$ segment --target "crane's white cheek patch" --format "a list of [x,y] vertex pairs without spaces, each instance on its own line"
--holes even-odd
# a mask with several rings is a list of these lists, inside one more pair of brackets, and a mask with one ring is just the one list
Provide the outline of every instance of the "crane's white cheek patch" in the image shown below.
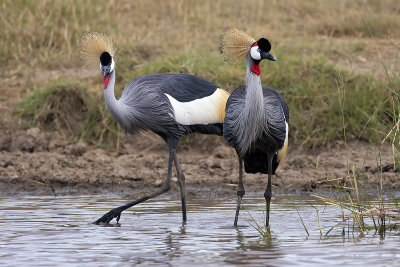
[[212,95],[199,99],[194,100],[189,102],[180,102],[173,97],[167,94],[165,94],[169,99],[172,106],[174,110],[175,120],[179,123],[185,125],[204,124],[223,123],[225,115],[225,108],[226,102],[229,96],[229,93],[223,90],[218,88]]
[[110,73],[114,70],[115,66],[115,65],[113,58],[111,62]]
[[251,57],[255,60],[261,60],[261,56],[259,51],[258,50],[258,46],[255,46],[251,48],[250,51]]

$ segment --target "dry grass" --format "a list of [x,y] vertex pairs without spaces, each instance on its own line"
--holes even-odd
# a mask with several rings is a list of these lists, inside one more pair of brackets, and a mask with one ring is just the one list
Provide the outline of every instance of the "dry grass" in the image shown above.
[[130,55],[141,56],[134,50],[138,47],[146,47],[149,55],[156,53],[171,53],[196,49],[217,50],[220,36],[225,28],[232,26],[245,31],[255,38],[264,36],[271,37],[274,46],[279,40],[287,39],[291,45],[296,46],[300,44],[299,38],[306,36],[351,37],[368,37],[369,33],[363,19],[369,20],[374,35],[380,37],[389,34],[395,38],[400,36],[399,18],[400,2],[393,0],[384,2],[359,0],[335,2],[322,0],[316,1],[247,1],[233,0],[215,1],[173,0],[169,1],[157,0],[153,1],[141,0],[134,1],[94,0],[77,1],[45,0],[41,1],[3,0],[0,5],[0,24],[2,37],[0,43],[0,59],[2,63],[7,62],[7,70],[19,68],[19,64],[41,68],[45,67],[52,68],[78,66],[77,47],[79,38],[82,32],[90,30],[108,33],[117,40],[120,46],[128,51]]
[[[347,194],[347,197],[339,199],[315,195],[316,198],[326,204],[337,206],[342,210],[342,220],[330,227],[328,231],[324,234],[327,235],[334,229],[338,227],[345,227],[350,225],[353,220],[352,229],[347,229],[353,231],[355,230],[363,232],[373,229],[383,235],[388,230],[398,230],[400,225],[400,208],[396,198],[390,200],[384,201],[381,199],[376,202],[372,202],[368,201],[362,202],[357,199],[361,196],[354,192],[354,195]],[[343,211],[349,211],[350,215],[345,215]],[[343,232],[345,232],[344,228],[343,228]]]

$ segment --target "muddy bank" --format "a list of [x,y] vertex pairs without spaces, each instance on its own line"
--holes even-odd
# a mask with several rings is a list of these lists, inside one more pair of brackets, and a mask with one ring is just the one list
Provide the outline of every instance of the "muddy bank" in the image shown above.
[[[124,136],[119,152],[104,149],[81,142],[70,141],[54,132],[44,132],[36,128],[11,134],[3,131],[0,140],[0,195],[29,194],[91,194],[111,192],[151,192],[161,185],[166,177],[168,154],[167,147],[160,138],[151,134],[136,136]],[[331,147],[313,151],[291,148],[284,163],[279,168],[273,179],[274,193],[304,193],[323,188],[329,189],[339,185],[350,185],[354,178],[347,173],[347,157],[351,167],[353,163],[357,169],[359,182],[368,188],[376,188],[379,183],[378,174],[371,171],[377,167],[375,151],[364,142],[351,142],[347,153],[343,143],[336,143]],[[178,150],[178,154],[186,179],[188,197],[235,195],[238,172],[236,155],[232,149],[228,147],[222,139],[209,136],[194,136],[184,140]],[[266,185],[267,176],[258,174],[253,175],[245,174],[245,185],[247,193],[263,191]],[[389,167],[383,174],[383,183],[388,190],[400,188],[400,174]],[[393,163],[390,147],[382,147],[382,165]],[[176,176],[174,172],[171,194],[177,194],[178,189]]]

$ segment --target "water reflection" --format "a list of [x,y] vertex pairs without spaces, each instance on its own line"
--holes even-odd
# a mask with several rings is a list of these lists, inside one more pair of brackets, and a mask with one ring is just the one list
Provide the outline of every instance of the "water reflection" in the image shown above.
[[[324,232],[341,219],[340,210],[329,206],[320,206],[311,199],[305,198],[274,198],[271,215],[272,239],[263,239],[246,221],[249,217],[247,212],[242,212],[239,221],[239,227],[233,227],[233,218],[236,205],[235,200],[188,200],[188,223],[181,223],[180,201],[156,200],[141,204],[123,214],[120,227],[99,227],[90,223],[111,207],[123,204],[122,197],[98,198],[91,196],[83,197],[56,197],[0,198],[0,207],[4,216],[0,223],[0,262],[0,266],[19,265],[96,266],[101,265],[169,265],[173,266],[208,265],[228,266],[241,264],[278,266],[295,264],[300,266],[354,264],[394,265],[400,263],[398,248],[400,242],[396,232],[387,232],[383,239],[378,233],[368,232],[364,235],[346,229],[344,236],[341,227],[333,231],[330,236],[320,236],[315,209],[306,203],[312,202],[320,211],[320,222]],[[245,205],[255,219],[263,221],[262,211],[265,207],[263,199],[245,199]],[[311,236],[307,236],[294,205],[301,215]]]
[[254,265],[262,263],[263,265],[268,264],[272,264],[274,260],[283,258],[284,253],[280,248],[279,241],[274,238],[269,239],[258,237],[254,239],[249,240],[243,232],[238,228],[236,228],[236,238],[238,246],[235,250],[222,254],[223,257],[225,257],[225,262],[231,264],[239,264]]

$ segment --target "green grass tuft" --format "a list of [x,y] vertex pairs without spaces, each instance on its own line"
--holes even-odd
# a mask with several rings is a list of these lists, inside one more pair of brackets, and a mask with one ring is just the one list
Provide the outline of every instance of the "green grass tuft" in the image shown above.
[[19,116],[23,118],[27,127],[39,126],[43,128],[62,131],[66,131],[71,134],[76,134],[79,130],[79,122],[83,120],[90,104],[90,100],[87,91],[86,86],[78,83],[72,83],[62,80],[58,80],[42,88],[36,89],[16,105],[15,113]]
[[25,128],[36,127],[47,129],[55,130],[74,139],[79,139],[107,147],[110,143],[118,145],[118,141],[120,136],[120,131],[116,122],[106,109],[103,96],[90,96],[85,85],[78,83],[73,83],[62,80],[58,80],[49,84],[45,87],[35,89],[21,101],[16,106],[14,113],[24,121]]

